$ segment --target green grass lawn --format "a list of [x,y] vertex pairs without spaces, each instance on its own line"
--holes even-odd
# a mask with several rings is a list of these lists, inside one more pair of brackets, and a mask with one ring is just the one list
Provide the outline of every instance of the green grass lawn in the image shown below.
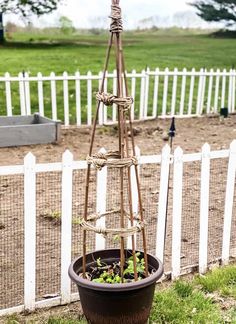
[[[108,34],[96,35],[77,34],[69,36],[63,35],[59,33],[49,31],[46,33],[18,33],[12,34],[12,39],[4,46],[0,48],[1,61],[0,66],[0,75],[7,71],[14,75],[24,70],[30,71],[33,76],[39,71],[45,74],[49,74],[53,70],[57,75],[65,71],[72,73],[78,70],[83,74],[89,70],[95,73],[102,70],[105,53],[107,44]],[[168,67],[172,69],[175,67],[181,68],[185,67],[189,69],[194,67],[197,69],[204,67],[209,68],[230,68],[236,65],[236,39],[229,39],[215,38],[205,34],[197,34],[174,30],[169,31],[143,32],[124,33],[126,64],[129,71],[135,69],[139,71],[148,66],[152,69],[157,67],[162,68]],[[114,62],[110,67],[114,69]]]
[[[161,324],[165,323],[184,324],[217,324],[236,323],[236,266],[233,265],[222,268],[215,269],[204,276],[195,276],[192,280],[188,279],[179,280],[173,283],[167,285],[164,283],[157,286],[157,292],[155,293],[153,305],[150,318],[150,324]],[[37,319],[33,321],[26,317],[26,323],[55,324],[86,324],[85,320],[68,311],[66,315],[60,317],[51,315],[48,319],[38,322]],[[24,318],[20,318],[16,315],[7,319],[5,324],[18,324],[25,323]]]
[[[27,33],[23,32],[13,33],[11,39],[4,46],[0,47],[0,76],[7,72],[14,76],[23,71],[29,72],[30,76],[34,76],[40,71],[45,77],[53,71],[59,76],[65,71],[72,75],[79,70],[81,74],[86,74],[89,70],[96,74],[103,69],[108,40],[108,33],[93,35],[88,33],[67,35],[63,35],[57,30],[50,30]],[[147,67],[153,70],[158,67],[162,69],[169,67],[172,71],[176,66],[179,70],[185,67],[189,69],[212,68],[229,69],[236,66],[236,39],[218,38],[194,31],[186,31],[175,29],[167,30],[140,32],[130,32],[124,33],[124,47],[126,59],[126,69],[130,71],[135,69],[139,72]],[[76,110],[75,93],[75,81],[69,81],[69,90],[70,122],[75,123]],[[14,115],[20,114],[19,85],[16,81],[12,86],[12,103]],[[63,120],[64,101],[63,96],[63,82],[57,82],[57,96],[58,118]],[[49,82],[44,82],[44,103],[46,116],[51,118],[51,95]],[[86,122],[87,96],[86,81],[81,81],[81,93],[82,121]],[[30,87],[32,113],[37,112],[38,108],[37,82],[31,82]],[[6,115],[5,83],[0,82],[0,115]],[[138,111],[140,95],[140,80],[136,80],[136,114],[138,117]],[[180,104],[181,85],[179,80],[177,95],[177,104]],[[159,94],[163,93],[164,78],[161,76]],[[93,80],[93,92],[98,91],[98,82]],[[111,59],[109,71],[113,71],[115,59]],[[150,88],[153,92],[154,78],[150,78]],[[150,91],[149,109],[151,109],[153,95]],[[169,110],[171,104],[170,87],[168,99]],[[193,101],[196,107],[196,94]],[[159,104],[158,113],[160,114],[161,104]],[[108,86],[111,91],[112,80]],[[191,79],[187,79],[187,88]],[[95,98],[92,105],[95,110]]]

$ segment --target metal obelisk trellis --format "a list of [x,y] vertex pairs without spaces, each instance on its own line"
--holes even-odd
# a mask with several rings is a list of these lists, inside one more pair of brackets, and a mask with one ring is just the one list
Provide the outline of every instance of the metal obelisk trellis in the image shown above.
[[[103,77],[99,91],[96,96],[97,102],[97,108],[93,124],[89,154],[87,160],[88,164],[86,182],[84,217],[81,224],[83,229],[83,274],[85,278],[86,266],[86,241],[87,231],[91,231],[105,235],[120,235],[120,256],[121,278],[122,282],[125,280],[123,274],[125,262],[125,237],[132,236],[132,251],[134,263],[134,274],[135,280],[138,280],[135,252],[136,252],[135,239],[134,235],[138,232],[142,233],[145,268],[145,275],[148,276],[147,248],[146,243],[145,226],[138,173],[137,159],[135,157],[135,148],[130,108],[134,100],[128,94],[128,87],[126,77],[121,34],[123,29],[121,14],[121,10],[119,4],[120,0],[112,0],[111,23],[110,32],[111,32],[104,69]],[[103,167],[119,168],[120,188],[120,208],[118,212],[114,210],[101,215],[88,215],[89,182],[92,164],[98,171]],[[100,109],[102,109],[101,103],[107,106],[117,105],[118,113],[119,143],[119,150],[115,152],[111,151],[105,154],[99,153],[93,155],[93,147],[96,127]],[[113,43],[115,47],[117,76],[117,95],[109,94],[104,93],[105,78]],[[97,228],[90,223],[109,214],[119,215],[120,219],[120,228]],[[131,186],[131,166],[134,166],[136,179],[139,203],[139,211],[138,216],[134,214],[133,208]],[[129,210],[125,211],[125,179],[129,190],[127,190]],[[125,220],[126,216],[129,219],[131,226],[127,228]],[[131,151],[128,135],[128,126],[131,134]],[[127,172],[124,171],[127,167]]]

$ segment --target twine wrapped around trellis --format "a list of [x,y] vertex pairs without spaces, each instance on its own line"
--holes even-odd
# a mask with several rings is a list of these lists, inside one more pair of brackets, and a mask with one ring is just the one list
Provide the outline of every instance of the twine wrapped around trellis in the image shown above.
[[132,97],[119,97],[113,94],[106,93],[102,92],[104,93],[97,92],[99,93],[96,93],[96,99],[99,101],[104,103],[104,105],[109,106],[113,106],[111,105],[115,104],[120,107],[123,108],[123,111],[129,111],[134,101]]
[[110,18],[112,19],[110,27],[110,31],[113,33],[121,33],[123,30],[123,24],[121,14],[121,9],[119,5],[120,4],[112,4],[111,7],[111,13]]
[[133,226],[126,228],[106,228],[93,226],[93,225],[83,219],[82,221],[81,219],[80,225],[82,228],[88,231],[91,231],[104,236],[113,235],[119,235],[119,236],[124,238],[127,237],[132,236],[137,233],[141,232],[144,228],[145,226],[145,222],[143,221],[139,221]]
[[104,153],[100,152],[92,155],[93,156],[87,156],[87,162],[88,164],[92,164],[97,170],[101,170],[102,168],[106,166],[110,168],[125,168],[130,167],[133,165],[137,165],[138,163],[137,158],[135,157],[130,157],[121,159],[120,156],[119,152],[115,151],[108,151],[110,152]]

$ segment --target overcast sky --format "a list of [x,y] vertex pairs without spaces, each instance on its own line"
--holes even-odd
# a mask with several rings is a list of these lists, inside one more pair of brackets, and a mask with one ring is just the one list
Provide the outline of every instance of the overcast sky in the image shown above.
[[[51,15],[46,15],[39,19],[33,19],[33,23],[37,26],[52,26],[56,24],[60,16],[66,16],[72,20],[75,27],[80,28],[92,28],[94,24],[98,23],[98,17],[109,17],[111,0],[64,0],[64,4],[59,6],[59,9]],[[192,0],[121,0],[120,4],[122,8],[125,25],[125,28],[130,28],[137,27],[137,23],[142,19],[153,16],[163,17],[165,22],[165,17],[172,17],[176,12],[193,11],[195,9],[186,3]],[[106,22],[104,18],[105,25],[106,27]]]

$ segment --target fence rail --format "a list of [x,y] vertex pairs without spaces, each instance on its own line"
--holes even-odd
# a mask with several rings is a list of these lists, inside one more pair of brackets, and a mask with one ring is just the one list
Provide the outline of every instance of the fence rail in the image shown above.
[[[145,120],[151,118],[173,116],[188,117],[199,115],[219,112],[220,108],[227,106],[230,112],[235,112],[236,104],[235,98],[236,94],[236,70],[213,70],[201,69],[197,72],[194,68],[189,71],[185,68],[181,71],[176,68],[172,71],[167,68],[163,71],[157,68],[154,72],[148,69],[139,73],[134,70],[127,74],[130,94],[134,99],[131,112],[133,120]],[[85,76],[77,72],[73,76],[65,72],[58,77],[53,71],[49,76],[43,76],[41,72],[35,76],[31,76],[27,73],[20,73],[16,78],[7,73],[0,79],[0,96],[2,103],[0,114],[10,116],[19,114],[28,115],[34,112],[38,112],[43,116],[50,117],[54,120],[61,119],[67,127],[72,124],[80,125],[91,125],[95,106],[95,98],[94,93],[100,88],[102,77],[102,72],[95,75],[89,71]],[[116,106],[112,108],[102,107],[99,116],[99,124],[117,123]],[[105,91],[116,93],[117,82],[116,77],[116,71],[106,74]]]
[[[26,310],[68,303],[79,298],[73,289],[67,271],[72,258],[80,251],[78,234],[79,230],[76,226],[77,207],[83,206],[83,195],[81,189],[87,164],[85,161],[74,161],[72,153],[65,151],[61,163],[37,164],[34,156],[29,152],[24,159],[24,166],[0,166],[1,209],[0,220],[2,224],[0,246],[1,259],[0,263],[2,292],[0,299],[0,316]],[[198,267],[200,273],[205,273],[210,263],[220,259],[226,265],[234,254],[236,249],[235,230],[235,214],[233,206],[236,202],[235,182],[236,162],[236,141],[233,141],[228,150],[211,151],[208,144],[203,145],[202,152],[186,155],[179,147],[172,153],[168,145],[164,147],[161,155],[141,156],[137,147],[136,151],[139,162],[139,170],[144,201],[144,210],[147,221],[148,239],[152,242],[148,249],[164,262],[165,271],[171,273],[172,278],[177,278],[187,269],[192,269],[193,264]],[[93,187],[94,189],[92,198],[96,212],[104,212],[116,199],[116,189],[114,185],[114,174],[105,168],[101,171],[94,173]],[[99,235],[90,236],[90,242],[96,250],[105,246],[105,240]],[[52,221],[47,222],[45,208],[57,201],[59,210],[54,210],[50,215]],[[133,205],[138,208],[137,186],[132,181],[133,191]],[[51,270],[53,280],[58,277],[58,288],[51,287],[49,274]],[[37,294],[40,283],[38,278],[39,274],[43,276],[44,285],[40,295]],[[49,239],[44,245],[42,258],[39,246],[50,231]],[[16,215],[14,208],[21,204],[20,197],[22,197],[23,212]],[[22,248],[22,256],[17,258],[17,273],[13,276],[15,256],[20,254]],[[16,176],[23,176],[23,194],[19,191],[21,187]],[[11,296],[20,297],[15,301],[7,300],[9,291],[13,291]],[[19,235],[17,245],[11,252],[9,247]],[[169,193],[169,207],[166,213],[166,206]],[[52,176],[47,183],[45,179],[50,174]],[[40,195],[46,194],[46,203]],[[18,226],[23,226],[20,234]],[[167,177],[171,174],[170,183]],[[17,194],[17,205],[14,200]],[[47,258],[56,262],[50,263]],[[22,245],[19,238],[23,238]],[[22,262],[22,274],[20,271]],[[61,176],[56,178],[56,174]]]

